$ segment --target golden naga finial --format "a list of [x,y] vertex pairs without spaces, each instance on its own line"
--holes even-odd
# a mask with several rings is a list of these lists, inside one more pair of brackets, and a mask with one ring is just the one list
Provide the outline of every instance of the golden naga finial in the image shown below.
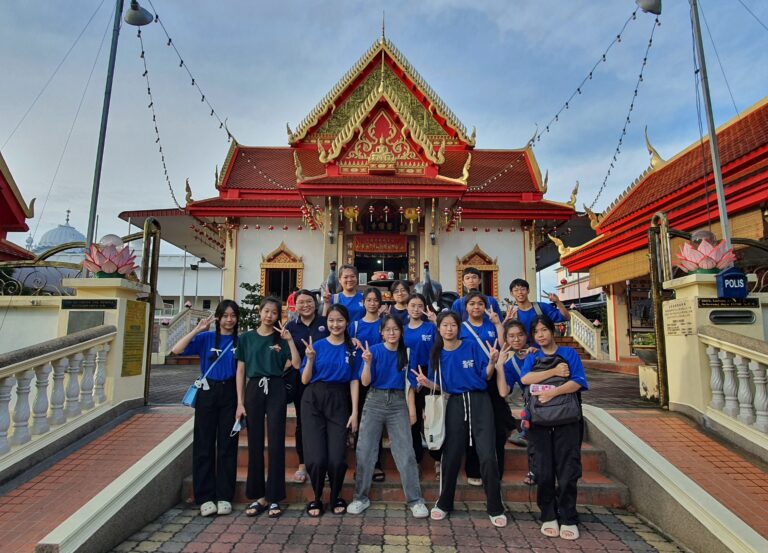
[[534,132],[530,139],[526,142],[526,147],[531,147],[535,141],[538,135],[538,123]]
[[239,145],[238,141],[236,139],[229,129],[228,128],[228,118],[226,118],[223,124],[226,132],[228,136],[228,139],[231,139],[234,143],[235,145]]
[[438,150],[436,160],[437,158],[437,165],[442,165],[445,161],[445,153],[446,145],[445,140],[442,140],[441,144]]
[[218,170],[218,166],[216,163],[215,170],[214,181],[214,185],[217,190],[220,189],[219,174]]
[[325,163],[329,162],[327,153],[321,142],[322,141],[318,138],[316,142],[317,146],[318,156],[319,154],[319,160],[321,163]]
[[476,128],[474,125],[473,128],[470,138],[472,144],[475,144],[476,140]]
[[295,167],[295,174],[297,183],[302,182],[304,179],[303,170],[296,150],[294,150],[293,155]]
[[26,218],[34,218],[34,210],[36,199],[37,198],[32,198],[28,205],[28,217]]
[[651,155],[650,165],[653,170],[666,162],[659,154],[655,148],[651,145],[649,140],[646,126],[644,131],[645,135],[646,146],[649,154]]
[[548,189],[548,170],[547,170],[541,186],[541,190],[543,194],[547,194],[546,193]]
[[567,203],[570,207],[575,209],[579,187],[579,181],[577,180],[574,188],[572,192],[571,193],[569,201]]
[[561,239],[551,234],[547,234],[548,238],[557,246],[558,252],[560,256],[566,255],[570,252],[572,248],[565,246]]
[[288,122],[286,122],[286,129],[289,141],[289,143],[293,136],[293,132]]
[[469,153],[462,170],[462,176],[458,179],[466,186],[468,183],[469,175],[472,157],[472,153]]
[[588,216],[590,221],[590,227],[594,230],[596,230],[600,222],[600,217],[596,214],[588,207],[583,203],[584,210]]
[[191,187],[189,181],[188,177],[186,180],[185,186],[186,196],[185,200],[187,205],[193,202]]

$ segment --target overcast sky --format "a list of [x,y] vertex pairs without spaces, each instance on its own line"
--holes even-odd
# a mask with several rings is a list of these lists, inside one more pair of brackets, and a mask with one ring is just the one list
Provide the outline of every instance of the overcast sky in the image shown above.
[[[543,127],[586,75],[635,8],[634,0],[476,0],[364,1],[342,0],[259,2],[250,1],[154,0],[154,5],[200,87],[242,145],[285,146],[285,122],[294,127],[380,34],[382,10],[386,10],[386,33],[469,129],[476,125],[478,148],[517,148],[523,146],[539,125]],[[65,210],[72,209],[71,223],[85,234],[114,6],[112,0],[71,0],[67,4],[5,0],[0,21],[0,54],[4,80],[0,92],[0,146],[4,143],[94,11],[100,9],[56,77],[2,151],[26,201],[37,198],[36,217],[29,223],[37,238],[64,220]],[[581,183],[578,205],[592,202],[605,175],[622,128],[653,23],[653,16],[640,12],[559,121],[534,149],[542,171],[550,170],[548,199],[566,201],[577,178]],[[666,0],[622,152],[596,208],[601,211],[649,165],[642,132],[645,124],[655,147],[665,159],[699,138],[688,2]],[[135,28],[125,26],[120,36],[99,206],[100,234],[128,230],[116,215],[123,210],[172,207],[153,131]],[[185,178],[190,179],[195,199],[214,196],[214,167],[223,163],[228,146],[225,136],[208,112],[157,23],[142,28],[160,134],[174,191],[183,204]],[[763,0],[700,0],[738,110],[744,110],[768,94],[768,32],[743,5],[768,24],[768,3]],[[704,34],[716,121],[720,124],[737,115],[706,28]],[[53,176],[104,33],[108,32],[58,175]],[[23,244],[26,234],[11,234],[11,239]]]

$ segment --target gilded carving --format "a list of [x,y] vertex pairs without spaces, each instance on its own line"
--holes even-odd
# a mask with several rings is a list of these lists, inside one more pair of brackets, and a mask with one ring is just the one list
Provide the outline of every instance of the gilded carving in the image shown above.
[[289,249],[282,241],[278,248],[266,255],[262,255],[262,261],[260,267],[260,278],[262,290],[267,290],[267,269],[294,269],[297,271],[296,276],[296,285],[299,289],[303,287],[303,276],[304,264],[301,256],[298,256]]
[[499,275],[498,260],[492,258],[487,254],[476,244],[474,248],[467,254],[461,258],[457,258],[456,275],[457,291],[461,292],[463,288],[462,275],[464,269],[468,267],[473,267],[482,272],[492,272],[492,289],[489,295],[497,297],[499,289],[498,281]]

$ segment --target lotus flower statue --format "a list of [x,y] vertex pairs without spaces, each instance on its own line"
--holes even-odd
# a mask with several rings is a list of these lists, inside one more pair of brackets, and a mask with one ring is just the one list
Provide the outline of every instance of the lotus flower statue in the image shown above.
[[696,245],[686,241],[681,247],[677,255],[678,259],[674,265],[689,273],[716,273],[725,268],[737,259],[730,248],[726,250],[724,241],[719,242],[715,247],[708,240],[704,239]]
[[92,244],[83,261],[83,266],[98,277],[121,277],[130,275],[138,266],[134,263],[135,257],[128,246],[123,246],[122,242],[118,237],[115,241],[110,234],[104,237],[98,244]]

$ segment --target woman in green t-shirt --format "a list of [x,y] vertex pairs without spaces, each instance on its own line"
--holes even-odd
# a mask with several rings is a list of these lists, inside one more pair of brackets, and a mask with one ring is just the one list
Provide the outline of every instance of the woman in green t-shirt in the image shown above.
[[[287,395],[283,372],[289,368],[299,369],[300,357],[290,332],[281,325],[282,303],[278,298],[267,297],[260,303],[260,326],[254,331],[247,332],[240,337],[237,352],[237,370],[236,377],[238,404],[236,414],[237,421],[248,414],[248,471],[245,496],[254,500],[245,511],[246,516],[255,516],[267,511],[270,518],[279,517],[283,511],[278,503],[286,498],[285,477],[285,443]],[[268,454],[268,476],[265,483],[264,473],[265,417],[267,422]]]

